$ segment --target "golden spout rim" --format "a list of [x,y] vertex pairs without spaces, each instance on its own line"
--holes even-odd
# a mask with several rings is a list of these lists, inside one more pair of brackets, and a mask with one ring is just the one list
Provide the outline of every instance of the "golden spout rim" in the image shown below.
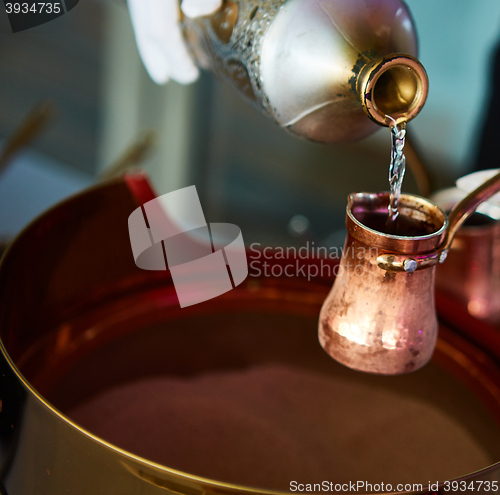
[[429,84],[427,73],[425,69],[418,59],[408,54],[397,53],[374,59],[369,62],[362,68],[359,76],[357,88],[363,109],[370,119],[383,127],[410,121],[418,115],[422,109],[428,96]]

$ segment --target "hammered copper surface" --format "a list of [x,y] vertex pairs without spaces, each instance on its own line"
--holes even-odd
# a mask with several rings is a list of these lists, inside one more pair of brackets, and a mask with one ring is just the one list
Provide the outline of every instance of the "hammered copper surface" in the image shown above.
[[[387,216],[388,193],[371,194],[359,193],[350,196],[347,211],[347,225],[348,233],[343,252],[339,272],[332,289],[321,310],[319,325],[319,339],[326,352],[339,362],[353,369],[374,373],[388,375],[412,372],[422,367],[431,359],[437,338],[437,322],[434,298],[435,266],[415,271],[411,273],[387,271],[379,266],[378,260],[381,255],[393,253],[413,255],[432,251],[441,243],[446,229],[446,218],[439,208],[421,197],[401,195],[399,213],[399,235],[387,234],[375,229],[384,229]],[[402,225],[407,225],[406,230],[401,232]]]

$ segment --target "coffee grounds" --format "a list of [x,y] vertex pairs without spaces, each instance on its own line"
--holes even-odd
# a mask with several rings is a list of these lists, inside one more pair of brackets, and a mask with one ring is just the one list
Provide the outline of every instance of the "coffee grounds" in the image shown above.
[[189,378],[157,377],[117,386],[74,408],[68,416],[96,435],[139,456],[188,473],[227,482],[288,491],[292,480],[302,483],[320,483],[324,480],[339,483],[362,481],[373,483],[426,483],[462,476],[492,463],[485,451],[460,423],[431,404],[373,387],[322,374],[280,365],[265,365],[246,370],[207,374]]

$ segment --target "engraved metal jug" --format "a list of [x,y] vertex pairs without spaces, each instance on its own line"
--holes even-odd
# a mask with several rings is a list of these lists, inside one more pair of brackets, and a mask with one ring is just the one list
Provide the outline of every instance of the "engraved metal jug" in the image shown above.
[[400,0],[226,0],[216,14],[192,19],[184,17],[182,23],[185,38],[198,65],[213,72],[236,89],[254,106],[270,116],[282,127],[294,134],[312,141],[327,143],[360,139],[374,132],[378,125],[389,126],[391,117],[398,122],[410,120],[418,114],[425,102],[428,90],[428,80],[425,70],[417,59],[417,40],[414,24],[407,6]]

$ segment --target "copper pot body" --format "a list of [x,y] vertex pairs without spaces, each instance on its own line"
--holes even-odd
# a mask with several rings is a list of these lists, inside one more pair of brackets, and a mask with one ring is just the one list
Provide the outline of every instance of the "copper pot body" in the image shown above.
[[445,263],[438,267],[436,283],[438,288],[457,298],[467,309],[470,314],[479,319],[495,323],[500,322],[500,222],[482,214],[481,218],[487,221],[482,225],[474,225],[466,224],[462,226],[455,236]]
[[[498,219],[498,209],[495,204],[485,203],[479,206],[476,212],[464,223],[460,227],[456,233],[449,249],[446,261],[437,269],[436,284],[437,288],[459,301],[473,317],[494,324],[500,323],[500,223]],[[461,201],[465,193],[454,187],[437,193],[432,199],[445,211],[449,211]]]
[[349,196],[346,222],[348,233],[344,248],[338,275],[332,289],[321,310],[319,328],[319,341],[328,354],[341,363],[353,369],[387,375],[411,372],[423,367],[431,359],[437,336],[437,323],[434,298],[435,266],[421,269],[411,273],[386,271],[378,265],[380,255],[393,253],[399,255],[418,255],[431,251],[440,245],[448,225],[445,215],[432,203],[416,196],[402,195],[400,202],[400,222],[407,222],[409,231],[404,235],[390,235],[374,229],[384,227],[390,195],[359,193]]

